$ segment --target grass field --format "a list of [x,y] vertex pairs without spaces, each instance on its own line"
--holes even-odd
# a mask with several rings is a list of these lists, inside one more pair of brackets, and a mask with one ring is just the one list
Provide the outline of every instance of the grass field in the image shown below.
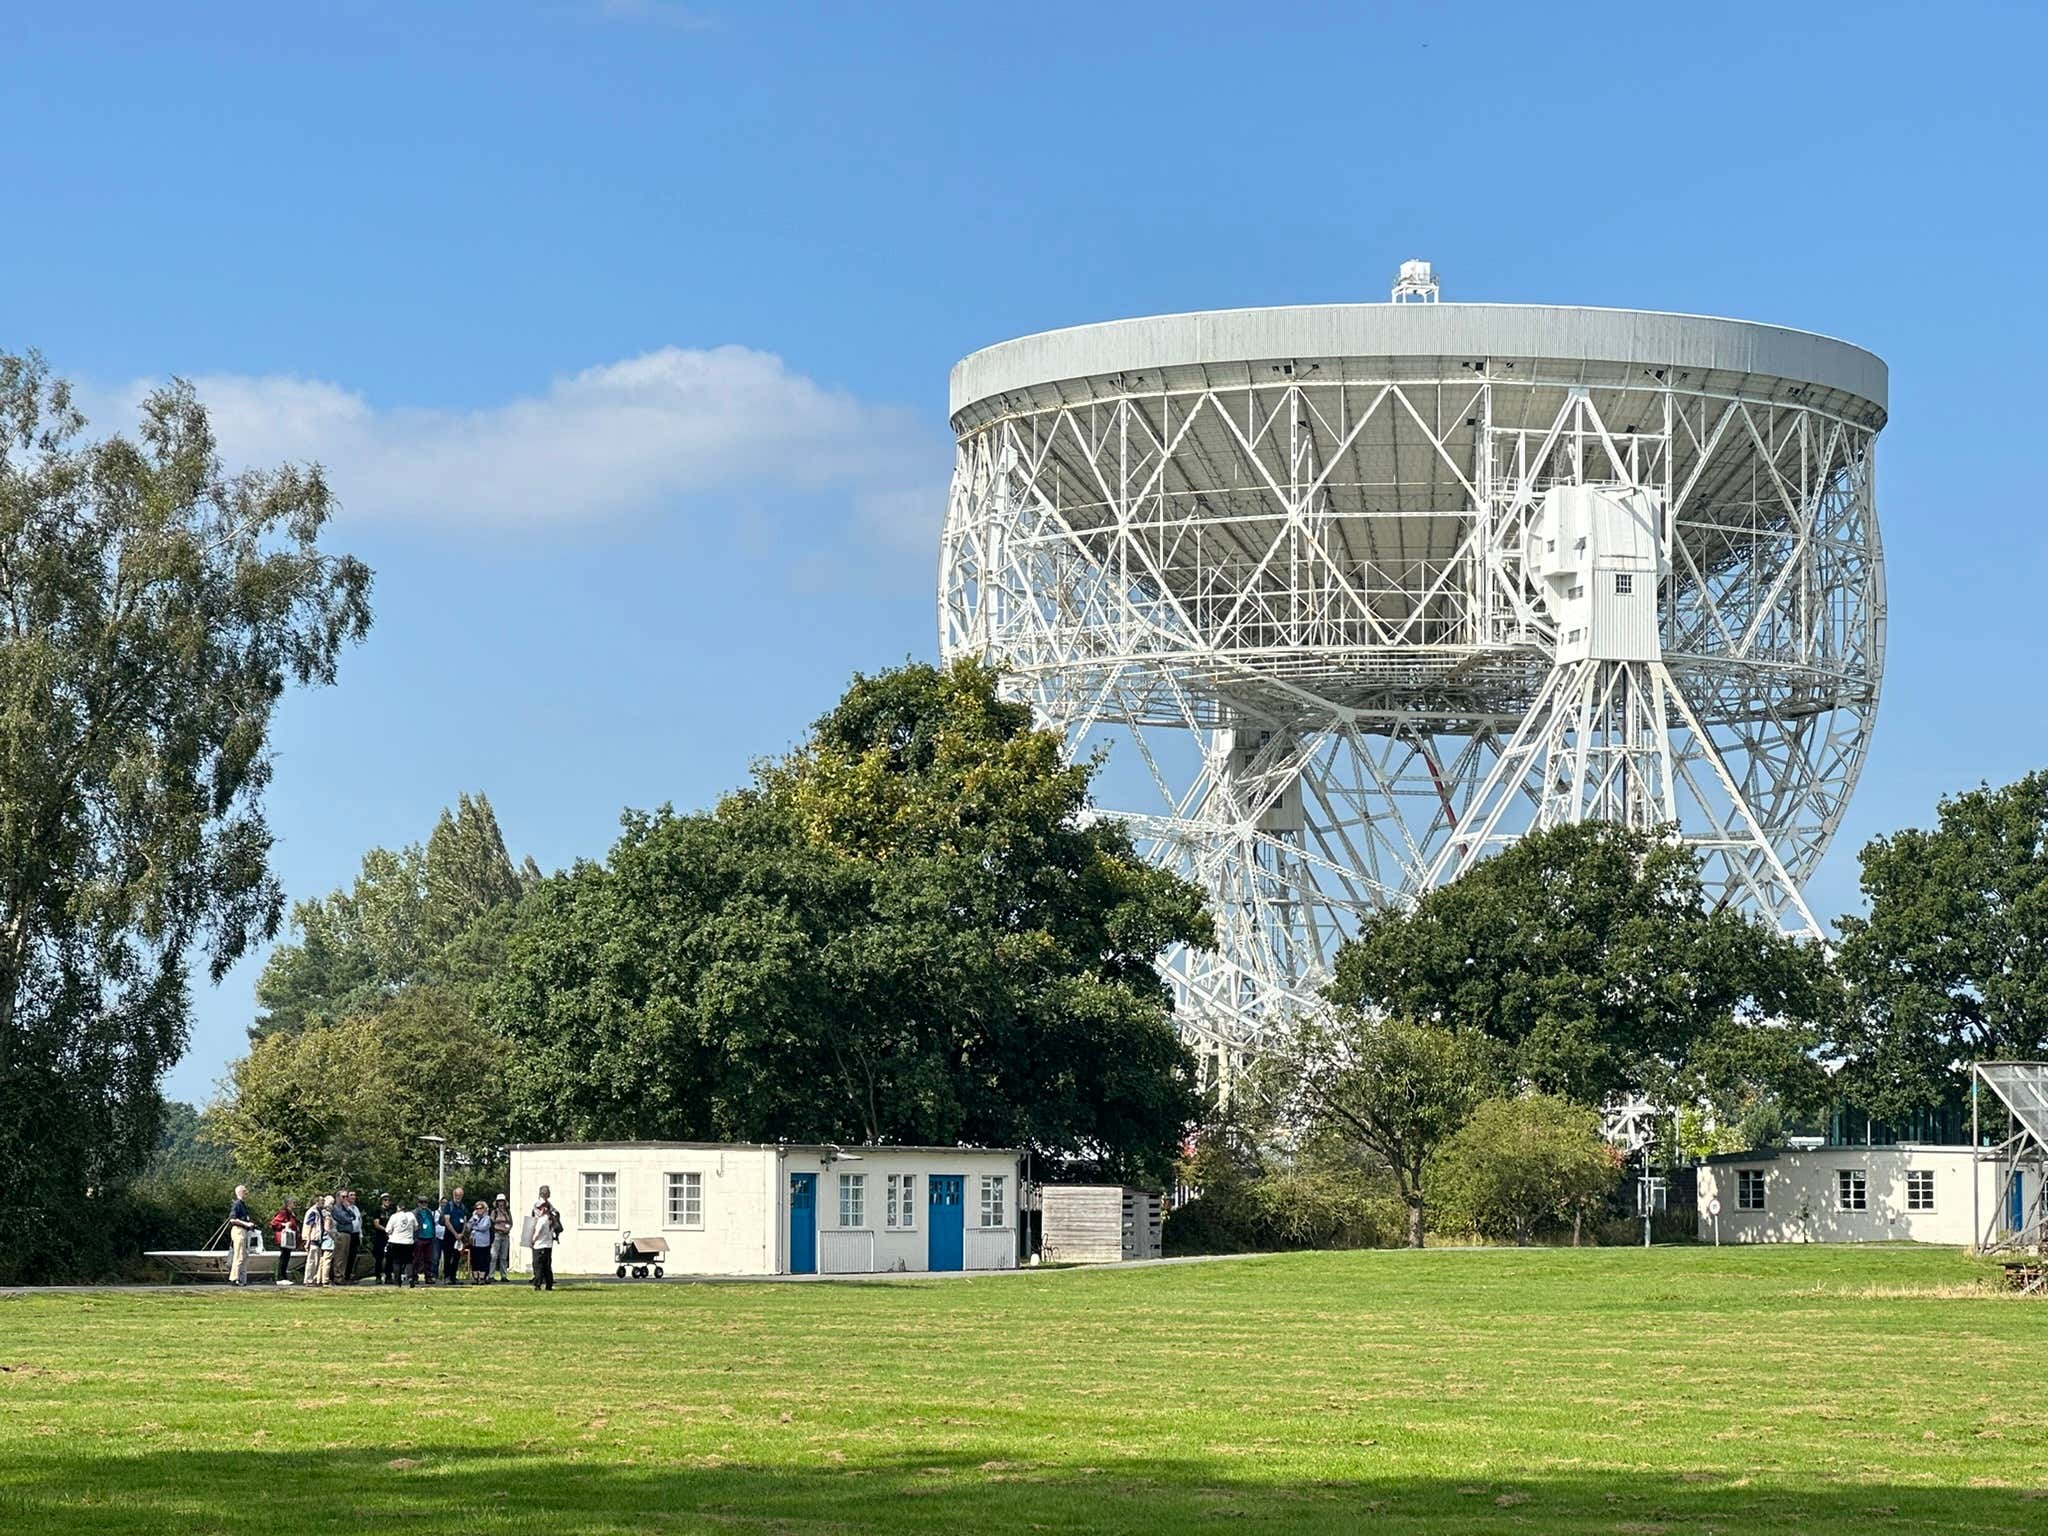
[[479,1291],[54,1294],[0,1299],[0,1530],[25,1533],[266,1531],[803,1532],[1001,1531],[1828,1532],[2048,1532],[2048,1304],[1989,1292],[1972,1260],[1941,1249],[1774,1248],[1311,1254],[1193,1266],[877,1284],[507,1287]]

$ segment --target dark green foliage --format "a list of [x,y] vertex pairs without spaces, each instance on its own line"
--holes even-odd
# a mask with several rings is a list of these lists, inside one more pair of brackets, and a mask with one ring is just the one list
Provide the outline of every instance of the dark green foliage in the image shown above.
[[1409,907],[1376,912],[1340,953],[1329,994],[1337,1003],[1490,1034],[1507,1048],[1514,1075],[1545,1091],[1595,1104],[1616,1093],[1643,1091],[1667,1101],[1747,1102],[1762,1083],[1802,1106],[1819,1098],[1823,1081],[1807,1055],[1836,1006],[1824,954],[1728,909],[1705,910],[1697,862],[1686,847],[1659,835],[1588,822],[1532,834]]
[[2036,773],[2000,789],[1981,788],[1941,801],[1935,830],[1907,829],[1871,841],[1860,853],[1867,916],[1841,918],[1839,966],[1854,999],[1835,1046],[1844,1063],[1839,1082],[1846,1099],[1873,1116],[1899,1125],[1966,1095],[1971,1060],[2048,1058],[2048,773]]
[[194,1105],[179,1101],[167,1101],[163,1106],[156,1145],[145,1171],[149,1176],[187,1173],[226,1174],[232,1169],[232,1159],[227,1149],[207,1138],[201,1113]]
[[1192,1199],[1166,1213],[1163,1237],[1168,1256],[1381,1246],[1405,1240],[1406,1210],[1388,1171],[1329,1138],[1311,1137],[1283,1156],[1273,1152],[1275,1126],[1248,1120],[1241,1100],[1202,1132],[1191,1155],[1178,1168],[1176,1183],[1195,1192]]
[[1469,1027],[1453,1028],[1342,1006],[1329,1017],[1306,1021],[1286,1048],[1266,1062],[1249,1088],[1277,1106],[1280,1121],[1301,1127],[1322,1143],[1346,1148],[1352,1160],[1384,1169],[1406,1211],[1408,1243],[1422,1247],[1426,1230],[1425,1170],[1432,1150],[1461,1126],[1476,1104],[1502,1085],[1503,1052],[1485,1033]]
[[496,1169],[505,1163],[505,1070],[500,1039],[473,1016],[468,997],[446,987],[419,982],[345,1017],[266,1034],[233,1067],[228,1095],[208,1111],[206,1133],[233,1148],[236,1165],[254,1181],[293,1192],[353,1186],[360,1190],[433,1187],[437,1152],[419,1139],[426,1132],[447,1137],[450,1158],[466,1157],[474,1174]]
[[379,1005],[405,986],[425,981],[469,991],[497,968],[511,908],[541,876],[531,860],[514,867],[488,797],[464,793],[453,812],[444,809],[426,844],[369,851],[351,888],[295,904],[291,918],[298,939],[274,949],[255,988],[263,1012],[251,1030],[252,1038],[337,1020]]
[[521,910],[506,970],[486,992],[485,1010],[509,1041],[515,1128],[529,1138],[654,1137],[1012,1144],[1033,1150],[1040,1170],[1159,1181],[1197,1108],[1189,1056],[1175,1038],[1157,958],[1170,944],[1210,939],[1198,892],[1137,859],[1120,824],[1085,818],[1091,766],[1064,764],[1055,736],[1032,727],[1028,709],[999,700],[989,672],[965,663],[942,669],[916,665],[857,681],[793,756],[758,768],[754,783],[705,816],[631,815],[609,858],[544,883]]
[[99,1237],[80,1216],[87,1190],[106,1200],[145,1162],[157,1137],[160,1075],[183,1049],[188,1023],[185,965],[196,954],[216,980],[254,943],[276,932],[284,900],[267,867],[271,837],[262,812],[272,711],[288,686],[331,684],[342,648],[368,632],[370,571],[318,546],[332,502],[319,469],[225,474],[204,410],[184,383],[153,392],[143,404],[139,434],[84,441],[66,386],[49,378],[39,358],[0,356],[0,1279],[61,1275]]
[[1489,1240],[1528,1243],[1540,1231],[1564,1225],[1579,1242],[1586,1220],[1598,1218],[1622,1175],[1620,1151],[1602,1139],[1596,1110],[1549,1094],[1525,1094],[1491,1099],[1477,1106],[1463,1125],[1433,1151],[1427,1175],[1430,1198],[1441,1230],[1467,1232]]

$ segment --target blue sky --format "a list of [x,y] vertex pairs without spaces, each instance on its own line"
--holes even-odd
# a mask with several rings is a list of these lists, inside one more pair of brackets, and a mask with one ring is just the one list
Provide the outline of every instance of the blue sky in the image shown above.
[[[9,21],[0,107],[0,348],[38,347],[115,419],[139,380],[197,378],[238,454],[325,457],[347,501],[335,537],[377,568],[377,630],[331,691],[291,699],[278,724],[277,869],[295,897],[344,883],[366,847],[417,839],[460,790],[487,790],[515,848],[551,867],[605,851],[623,806],[702,806],[800,733],[854,671],[930,654],[948,367],[974,347],[1039,328],[1216,305],[1381,299],[1399,258],[1434,259],[1453,299],[1604,304],[1740,316],[1828,332],[1875,349],[1893,370],[1878,482],[1891,592],[1890,653],[1876,746],[1834,852],[1808,893],[1822,914],[1855,905],[1855,849],[1873,833],[1931,817],[1939,793],[2048,763],[2038,692],[2045,582],[2037,403],[2044,395],[2042,17],[2038,6],[1309,6],[751,7],[564,0],[539,5],[42,6]],[[192,1049],[168,1087],[201,1099],[244,1040],[255,964],[201,995]]]

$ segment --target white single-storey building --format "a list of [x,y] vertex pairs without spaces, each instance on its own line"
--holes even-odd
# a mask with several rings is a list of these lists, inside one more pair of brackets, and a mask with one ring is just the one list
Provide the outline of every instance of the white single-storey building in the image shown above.
[[604,1274],[615,1270],[614,1246],[626,1237],[661,1237],[668,1243],[667,1272],[683,1275],[841,1274],[1008,1269],[1017,1266],[1020,1153],[1013,1149],[615,1142],[524,1144],[509,1149],[514,1216],[529,1212],[545,1184],[564,1222],[554,1261],[559,1274]]
[[[1722,1242],[1909,1241],[1974,1246],[1981,1233],[1973,1223],[2002,1224],[1997,1166],[1989,1160],[1980,1164],[1968,1145],[1899,1144],[1890,1146],[1831,1146],[1806,1149],[1774,1148],[1710,1157],[1698,1170],[1699,1236],[1706,1241],[1715,1234],[1714,1200],[1719,1200],[1719,1231]],[[2034,1191],[2022,1188],[2019,1200],[2032,1200]]]

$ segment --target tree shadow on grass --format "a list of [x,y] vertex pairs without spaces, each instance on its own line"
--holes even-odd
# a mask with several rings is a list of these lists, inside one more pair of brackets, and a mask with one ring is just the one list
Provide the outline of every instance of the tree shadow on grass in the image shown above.
[[1228,1532],[1610,1532],[1622,1536],[1699,1532],[2037,1533],[2048,1528],[2048,1490],[1735,1481],[1717,1476],[1546,1475],[1504,1481],[1406,1476],[1278,1483],[1218,1480],[1211,1467],[1167,1459],[1105,1459],[1100,1466],[1035,1466],[930,1453],[855,1463],[793,1459],[785,1466],[697,1457],[687,1462],[600,1460],[566,1446],[523,1453],[452,1446],[395,1450],[202,1452],[23,1447],[0,1449],[0,1529],[49,1536],[244,1532],[312,1533],[400,1528],[477,1532],[530,1530],[564,1536],[657,1532]]

